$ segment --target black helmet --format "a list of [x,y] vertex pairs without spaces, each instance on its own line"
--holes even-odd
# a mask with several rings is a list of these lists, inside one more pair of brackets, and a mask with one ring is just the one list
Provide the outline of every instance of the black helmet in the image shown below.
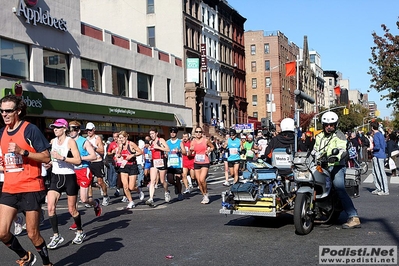
[[178,131],[177,127],[172,127],[169,129],[169,133],[170,132],[178,133]]
[[236,135],[237,133],[235,129],[233,127],[232,130],[231,128],[229,132],[230,134],[231,135]]

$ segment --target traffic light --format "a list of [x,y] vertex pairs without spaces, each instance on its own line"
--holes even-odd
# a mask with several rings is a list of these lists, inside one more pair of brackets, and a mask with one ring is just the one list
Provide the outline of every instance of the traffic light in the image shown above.
[[349,115],[349,109],[348,108],[344,108],[343,111],[343,115]]
[[261,127],[264,128],[268,128],[269,126],[269,120],[270,122],[269,118],[261,118]]

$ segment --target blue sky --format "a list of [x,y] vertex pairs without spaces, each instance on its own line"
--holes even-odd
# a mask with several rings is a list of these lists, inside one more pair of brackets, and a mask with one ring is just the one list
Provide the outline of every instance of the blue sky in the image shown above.
[[350,79],[350,89],[356,89],[366,94],[369,89],[369,101],[375,101],[381,113],[380,117],[391,116],[392,108],[386,108],[387,101],[380,101],[380,93],[370,89],[370,75],[367,74],[370,64],[368,60],[371,56],[371,51],[370,47],[375,46],[371,34],[375,32],[382,37],[383,33],[380,25],[385,23],[393,35],[399,35],[399,31],[396,26],[399,14],[399,0],[384,0],[380,1],[370,0],[336,0],[332,1],[324,0],[286,0],[282,1],[276,0],[228,0],[228,3],[244,17],[248,19],[245,24],[245,30],[281,31],[290,40],[302,48],[304,36],[307,35],[309,49],[317,51],[321,55],[322,69],[327,70],[335,70],[341,72],[344,79]]

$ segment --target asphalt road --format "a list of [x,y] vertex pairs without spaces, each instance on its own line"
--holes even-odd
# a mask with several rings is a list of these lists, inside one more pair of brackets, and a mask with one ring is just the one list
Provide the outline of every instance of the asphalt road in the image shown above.
[[[368,173],[364,175],[359,197],[353,200],[361,218],[362,228],[343,231],[339,225],[347,219],[342,213],[338,224],[330,226],[316,226],[310,234],[305,236],[296,235],[291,215],[283,215],[277,218],[258,218],[243,216],[223,215],[219,214],[221,203],[221,192],[226,189],[221,185],[224,180],[221,168],[212,168],[207,182],[211,201],[208,205],[199,204],[202,198],[197,190],[178,203],[175,198],[169,203],[164,203],[162,190],[156,189],[156,208],[151,208],[142,203],[138,203],[138,194],[133,194],[137,207],[131,211],[123,209],[127,203],[121,203],[120,198],[112,198],[112,204],[103,208],[103,215],[95,218],[93,210],[80,205],[83,223],[87,236],[82,245],[71,245],[74,233],[68,229],[73,220],[67,211],[65,195],[60,202],[58,209],[60,232],[66,240],[59,248],[50,251],[51,261],[58,265],[242,265],[319,265],[319,246],[324,245],[346,246],[381,245],[398,245],[399,241],[398,203],[399,197],[399,182],[390,179],[390,196],[377,196],[370,193],[373,187]],[[15,265],[16,255],[3,245],[1,249],[1,265]],[[24,232],[18,238],[24,247],[30,250],[35,250]],[[41,228],[47,242],[52,233],[49,222],[46,220]],[[36,265],[42,265],[39,257]],[[97,189],[95,195],[100,196]]]

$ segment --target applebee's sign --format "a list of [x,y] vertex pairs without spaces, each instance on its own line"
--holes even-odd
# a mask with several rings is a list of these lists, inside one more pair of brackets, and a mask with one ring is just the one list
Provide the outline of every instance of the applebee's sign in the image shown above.
[[63,18],[59,19],[51,16],[49,10],[42,10],[42,8],[38,7],[35,9],[33,9],[39,0],[19,0],[18,7],[16,11],[16,15],[19,16],[23,15],[26,19],[26,24],[31,24],[35,26],[39,24],[45,25],[63,31],[67,31],[67,23]]

